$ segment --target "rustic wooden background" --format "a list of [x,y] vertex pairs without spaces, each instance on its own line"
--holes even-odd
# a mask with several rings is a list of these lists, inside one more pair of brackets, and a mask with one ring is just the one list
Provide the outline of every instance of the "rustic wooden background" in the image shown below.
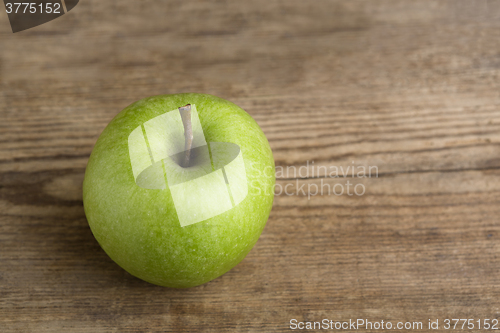
[[[265,332],[290,330],[290,319],[304,321],[364,319],[375,321],[423,321],[450,318],[500,319],[500,1],[492,1],[267,1],[112,1],[84,0],[71,12],[51,23],[12,35],[6,15],[0,12],[0,332]],[[259,242],[243,262],[224,276],[202,286],[182,291],[154,286],[129,275],[106,256],[93,237],[83,212],[81,186],[87,159],[101,131],[120,110],[134,101],[154,94],[198,92],[214,94],[239,104],[257,120],[270,140],[277,166],[338,166],[378,166],[378,177],[334,179],[323,173],[298,180],[292,175],[280,175],[277,185],[330,184],[363,183],[367,192],[363,195],[277,196],[271,216]]]

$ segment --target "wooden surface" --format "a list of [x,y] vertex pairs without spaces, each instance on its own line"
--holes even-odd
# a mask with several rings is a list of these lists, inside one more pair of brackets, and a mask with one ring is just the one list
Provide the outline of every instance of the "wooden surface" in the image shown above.
[[[0,13],[0,332],[254,332],[289,331],[291,318],[303,321],[366,319],[374,321],[422,321],[426,332],[428,320],[452,318],[500,319],[500,302],[500,1],[411,2],[407,1],[151,1],[113,1],[83,0],[71,13],[37,28],[12,35],[6,15]],[[205,92],[229,99],[247,110],[262,127],[270,142],[278,166],[338,166],[377,166],[378,178],[331,178],[323,172],[299,180],[293,175],[281,175],[276,183],[299,195],[278,195],[266,228],[252,252],[230,272],[206,285],[186,290],[157,287],[130,276],[106,256],[93,237],[83,212],[81,186],[87,159],[101,131],[118,112],[133,101],[152,95],[181,92]],[[366,186],[365,195],[319,195],[308,198],[297,189],[303,184],[344,184],[348,181]]]

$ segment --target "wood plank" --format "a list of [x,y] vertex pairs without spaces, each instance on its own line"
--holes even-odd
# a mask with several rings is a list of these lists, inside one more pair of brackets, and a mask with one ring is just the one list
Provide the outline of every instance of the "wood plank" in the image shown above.
[[[348,1],[203,1],[159,3],[151,0],[110,2],[86,0],[60,19],[27,31],[12,35],[6,15],[0,15],[0,332],[254,332],[289,331],[291,318],[303,321],[366,319],[373,321],[422,321],[426,332],[428,320],[451,318],[498,319],[500,231],[498,220],[500,209],[500,2],[490,1]],[[271,217],[257,245],[243,261],[227,274],[205,285],[183,291],[158,287],[130,276],[107,257],[93,237],[83,211],[81,185],[87,161],[100,132],[117,113],[135,100],[152,95],[181,92],[207,92],[234,101],[256,119],[268,138],[278,167],[278,190],[286,188],[293,195],[277,194]],[[306,193],[320,189],[346,189],[364,185],[365,194]],[[352,168],[373,166],[379,172],[369,179],[351,175]],[[331,177],[332,170],[350,168],[345,177]],[[305,165],[302,175],[292,173]]]

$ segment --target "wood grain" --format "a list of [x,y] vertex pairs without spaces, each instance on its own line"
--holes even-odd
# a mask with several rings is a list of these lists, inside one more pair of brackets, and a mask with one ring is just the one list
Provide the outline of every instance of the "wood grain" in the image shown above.
[[[60,19],[27,31],[12,35],[6,15],[0,14],[0,332],[254,332],[289,331],[291,318],[303,321],[366,319],[374,321],[422,321],[426,332],[428,320],[451,318],[500,319],[498,300],[500,296],[500,195],[500,3],[495,1],[283,1],[114,1],[86,0]],[[200,287],[180,291],[154,286],[130,276],[107,257],[93,237],[83,212],[81,188],[85,166],[93,146],[104,127],[121,109],[138,99],[152,95],[187,91],[209,93],[231,100],[249,112],[264,130],[273,150],[277,167],[308,167],[305,177],[284,172],[276,183],[295,195],[277,195],[270,219],[259,241],[247,258],[227,274]],[[299,188],[346,186],[348,182],[365,186],[365,195],[303,194]],[[379,174],[370,178],[346,177],[331,178],[325,168],[376,166]]]

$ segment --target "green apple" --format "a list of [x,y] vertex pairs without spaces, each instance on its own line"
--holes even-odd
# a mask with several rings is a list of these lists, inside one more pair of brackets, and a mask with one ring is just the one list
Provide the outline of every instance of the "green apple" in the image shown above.
[[[151,283],[167,287],[184,288],[203,284],[227,272],[242,260],[257,242],[271,211],[274,194],[275,170],[273,157],[268,141],[257,123],[242,109],[233,103],[211,95],[187,93],[182,94],[154,96],[134,103],[123,110],[111,121],[100,136],[89,159],[83,185],[83,198],[85,213],[94,236],[107,254],[119,265],[131,274]],[[188,130],[181,107],[192,105]],[[188,148],[188,132],[192,132]]]

